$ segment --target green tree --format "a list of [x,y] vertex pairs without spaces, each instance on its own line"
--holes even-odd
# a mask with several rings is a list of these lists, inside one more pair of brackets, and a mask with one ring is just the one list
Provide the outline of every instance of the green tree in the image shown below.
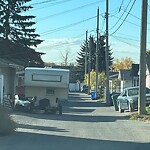
[[22,44],[29,47],[32,46],[36,46],[42,42],[42,40],[38,39],[39,35],[35,33],[35,28],[34,30],[33,25],[36,23],[32,21],[35,17],[36,16],[28,15],[24,15],[24,17],[21,13],[29,10],[33,7],[31,6],[27,6],[25,5],[26,3],[32,1],[30,0],[2,0],[4,1],[0,1],[0,39],[5,39]]
[[[98,39],[99,44],[98,57],[98,71],[101,72],[105,72],[106,67],[105,50],[106,45],[105,44],[105,36],[100,36],[99,41]],[[85,56],[86,46],[86,41],[84,41],[80,48],[80,53],[79,51],[78,56],[76,60],[77,62],[77,66],[78,66],[80,70],[79,75],[80,79],[79,77],[80,82],[83,82],[84,78],[85,68]],[[92,46],[91,51],[91,70],[89,71],[94,70],[95,72],[96,68],[96,42],[93,36],[90,36],[88,40],[88,44],[87,45],[89,45],[89,39],[91,39]],[[111,67],[113,60],[112,53],[111,51],[113,50],[109,50],[109,64]],[[89,48],[87,51],[87,59],[89,62]],[[88,69],[88,64],[87,67]]]
[[4,1],[0,1],[0,57],[3,58],[15,61],[15,63],[20,64],[26,66],[38,66],[42,67],[44,66],[44,62],[42,61],[41,57],[44,53],[37,52],[33,49],[30,46],[35,47],[43,41],[39,39],[38,40],[39,35],[35,33],[35,29],[32,26],[36,23],[31,20],[35,18],[35,16],[29,15],[24,15],[23,17],[22,13],[27,11],[31,9],[32,8],[31,6],[27,6],[26,3],[32,1],[30,0],[2,0]]
[[26,66],[24,67],[29,66],[35,67],[33,66],[40,67],[44,67],[44,63],[42,59],[41,60],[41,55],[45,54],[40,52],[35,52],[35,50],[17,43],[15,43],[9,40],[0,40],[0,58],[1,58],[12,61],[13,62],[19,65]]
[[[102,73],[98,73],[98,86],[101,91],[101,94],[103,94],[102,90],[103,91],[104,91],[105,85],[105,72],[100,72]],[[90,84],[91,90],[95,90],[96,82],[96,73],[93,69],[90,73]],[[85,84],[89,85],[88,84],[88,74],[85,75],[85,81],[84,79]]]
[[78,56],[76,60],[77,61],[77,65],[78,69],[77,77],[81,83],[82,82],[84,81],[85,66],[85,53],[86,45],[86,41],[84,41],[82,45],[81,43],[80,50],[80,52],[78,52]]
[[149,56],[150,56],[150,49],[147,49],[146,51],[146,55]]

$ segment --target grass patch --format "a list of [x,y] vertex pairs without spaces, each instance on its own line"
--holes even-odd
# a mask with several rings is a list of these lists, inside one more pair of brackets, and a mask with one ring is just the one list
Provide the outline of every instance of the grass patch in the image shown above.
[[12,119],[9,113],[6,109],[1,106],[0,107],[0,136],[2,136],[10,134],[14,132],[16,128],[16,124]]
[[150,107],[147,107],[146,110],[146,114],[144,115],[140,115],[137,113],[135,113],[131,114],[130,119],[131,120],[140,120],[146,122],[150,122]]

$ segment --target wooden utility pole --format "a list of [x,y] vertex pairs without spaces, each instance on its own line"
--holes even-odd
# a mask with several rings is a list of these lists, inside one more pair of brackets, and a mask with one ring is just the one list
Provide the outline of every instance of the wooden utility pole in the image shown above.
[[88,44],[88,31],[86,31],[86,42],[85,55],[85,77],[87,73],[87,56]]
[[96,51],[96,88],[95,86],[96,97],[97,99],[98,89],[98,64],[99,60],[98,62],[98,57],[99,43],[99,9],[98,7],[97,14],[97,38]]
[[140,46],[140,78],[139,76],[140,80],[139,92],[138,107],[138,112],[141,116],[141,114],[145,114],[146,102],[145,104],[146,96],[146,87],[145,89],[146,85],[146,50],[147,34],[147,7],[148,1],[146,0],[142,0],[142,11],[141,18],[142,16],[141,21],[141,29]]
[[91,87],[90,83],[90,79],[91,65],[91,56],[92,42],[92,37],[90,35],[89,42],[89,53],[88,66],[88,94],[90,94],[90,87]]
[[106,15],[105,13],[106,21],[106,46],[105,50],[106,62],[106,96],[105,94],[106,99],[106,103],[109,105],[110,104],[110,100],[109,85],[109,46],[108,42],[109,44],[108,38],[108,34],[109,36],[108,31],[108,0],[106,0]]

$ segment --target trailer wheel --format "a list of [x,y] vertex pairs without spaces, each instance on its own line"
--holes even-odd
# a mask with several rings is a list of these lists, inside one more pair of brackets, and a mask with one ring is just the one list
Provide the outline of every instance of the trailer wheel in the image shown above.
[[58,106],[59,115],[62,115],[62,105],[60,103]]

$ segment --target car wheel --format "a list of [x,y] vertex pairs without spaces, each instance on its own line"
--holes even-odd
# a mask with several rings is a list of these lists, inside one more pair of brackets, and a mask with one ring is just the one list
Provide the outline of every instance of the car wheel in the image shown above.
[[129,101],[128,105],[129,111],[132,112],[134,111],[134,109],[131,105]]
[[125,111],[122,109],[121,108],[120,102],[118,102],[118,104],[119,112],[122,113]]

